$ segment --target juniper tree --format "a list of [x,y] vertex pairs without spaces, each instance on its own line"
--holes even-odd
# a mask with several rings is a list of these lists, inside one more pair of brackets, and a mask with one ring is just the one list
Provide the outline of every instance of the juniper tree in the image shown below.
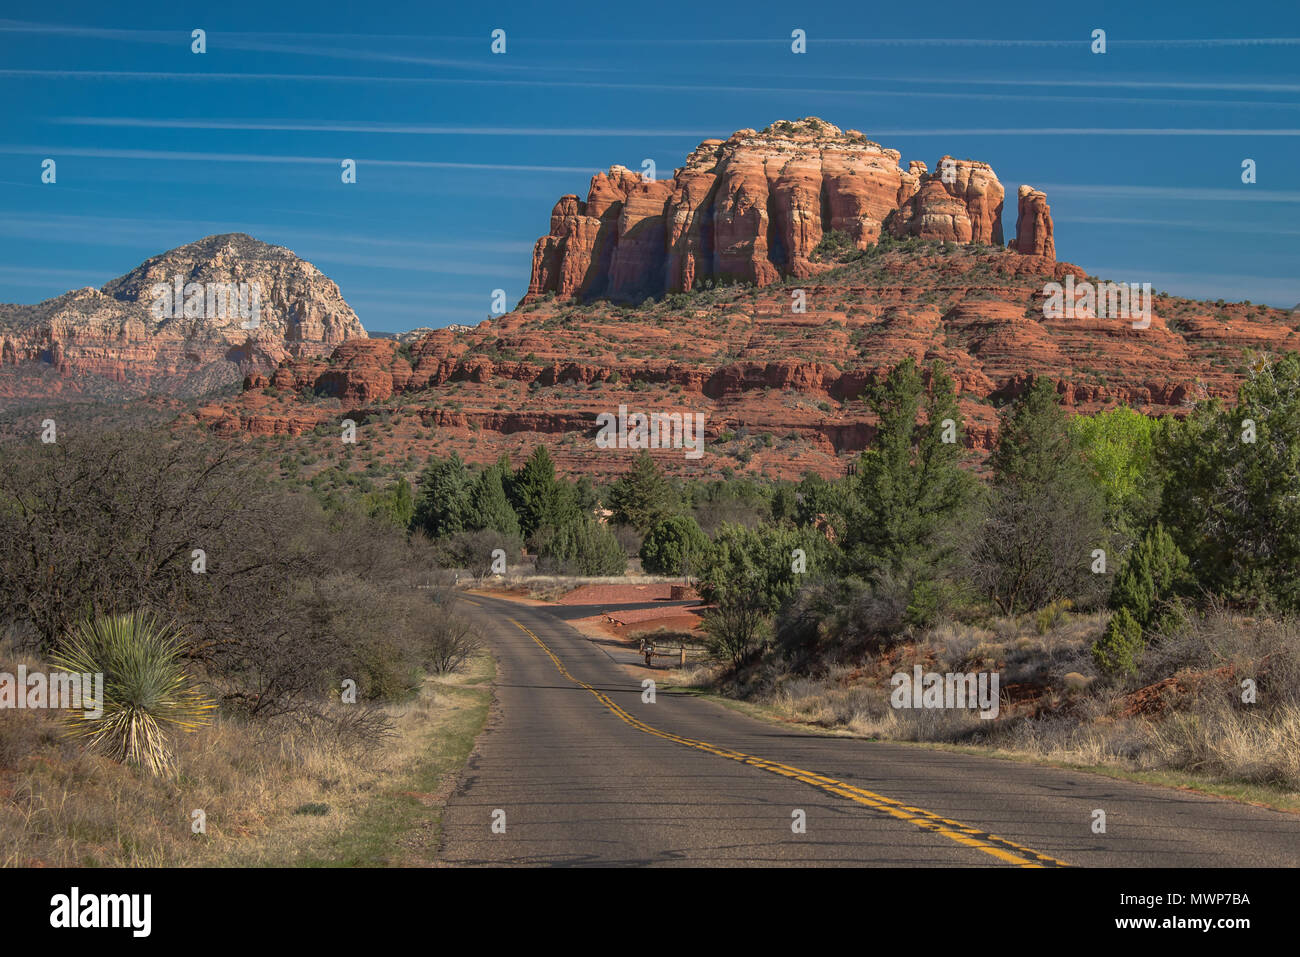
[[879,423],[874,443],[860,458],[847,520],[846,546],[851,570],[868,581],[897,580],[907,589],[908,620],[922,621],[932,617],[951,590],[961,548],[960,542],[976,492],[975,479],[959,467],[964,452],[959,440],[962,422],[952,380],[937,361],[930,369],[929,388],[915,362],[909,358],[896,367],[882,383],[871,391],[869,401]]
[[1104,591],[1105,579],[1092,573],[1092,551],[1109,547],[1104,521],[1104,498],[1090,475],[1079,444],[1068,424],[1051,381],[1039,376],[1002,418],[997,446],[989,459],[993,472],[987,512],[974,545],[972,576],[1005,614],[1038,608],[1063,598],[1086,603],[1099,601]]

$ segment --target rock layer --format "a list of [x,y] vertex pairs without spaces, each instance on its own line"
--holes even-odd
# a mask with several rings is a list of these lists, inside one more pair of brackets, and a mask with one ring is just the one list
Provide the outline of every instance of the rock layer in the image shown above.
[[[625,469],[631,456],[596,449],[596,416],[618,410],[705,413],[706,455],[696,463],[671,450],[654,453],[661,466],[681,474],[716,476],[726,470],[791,478],[811,469],[832,477],[874,439],[876,423],[866,392],[903,359],[942,363],[957,386],[964,444],[985,451],[997,440],[997,409],[1039,375],[1051,380],[1069,412],[1088,413],[1123,403],[1150,414],[1184,414],[1198,398],[1232,396],[1246,370],[1238,358],[1244,348],[1273,352],[1300,349],[1300,330],[1288,311],[1243,303],[1224,306],[1157,295],[1148,329],[1114,318],[1047,319],[1043,306],[1047,283],[1090,278],[1077,266],[996,246],[917,244],[851,260],[833,274],[803,281],[807,311],[793,312],[789,288],[719,288],[630,309],[602,303],[538,302],[469,329],[438,329],[400,349],[393,340],[348,340],[329,359],[288,359],[271,377],[251,376],[241,397],[199,409],[197,420],[220,432],[303,433],[350,418],[360,424],[382,420],[369,439],[395,455],[456,452],[480,464],[509,453],[518,461],[537,443],[546,444],[562,470],[608,476]],[[695,221],[675,221],[680,239],[700,234]]]

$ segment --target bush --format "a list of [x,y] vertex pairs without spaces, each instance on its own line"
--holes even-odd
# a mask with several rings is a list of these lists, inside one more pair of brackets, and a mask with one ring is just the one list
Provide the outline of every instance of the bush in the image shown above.
[[71,733],[86,740],[89,751],[132,765],[142,767],[157,775],[170,774],[175,768],[167,736],[170,729],[190,731],[205,723],[214,705],[191,687],[191,680],[181,662],[185,643],[178,632],[139,612],[85,620],[63,640],[62,649],[51,657],[56,665],[72,673],[103,674],[102,701],[95,701],[98,718],[84,711],[71,716]]
[[648,572],[669,575],[689,575],[698,559],[709,546],[709,541],[695,520],[688,516],[674,516],[662,520],[651,527],[639,551],[643,568]]
[[1188,584],[1188,560],[1161,524],[1157,523],[1129,554],[1116,578],[1109,603],[1113,609],[1126,609],[1144,630],[1151,627],[1162,602],[1173,597]]
[[729,661],[735,668],[745,663],[757,649],[766,625],[766,616],[759,601],[755,600],[756,596],[746,594],[742,592],[732,592],[719,599],[716,606],[704,616],[703,627],[709,638],[708,646],[712,653]]
[[627,566],[627,556],[618,540],[608,527],[587,516],[581,516],[558,527],[546,527],[539,529],[537,536],[537,569],[539,573],[595,576],[624,574]]
[[1145,647],[1141,626],[1127,608],[1121,608],[1112,617],[1103,635],[1092,647],[1093,659],[1100,670],[1111,675],[1137,675],[1139,661]]
[[469,622],[457,616],[435,618],[432,627],[429,648],[429,669],[440,676],[459,670],[464,663],[480,646],[480,640],[476,630]]
[[508,572],[511,563],[517,560],[523,545],[518,536],[509,536],[492,529],[482,529],[474,531],[462,531],[438,543],[436,550],[442,563],[449,567],[464,569],[480,581],[492,571],[494,560],[493,553],[499,549],[505,552]]

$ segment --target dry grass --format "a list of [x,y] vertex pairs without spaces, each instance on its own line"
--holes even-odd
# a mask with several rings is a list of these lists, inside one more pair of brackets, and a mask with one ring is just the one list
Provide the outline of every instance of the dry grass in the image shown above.
[[[84,751],[63,735],[57,711],[7,711],[0,715],[0,866],[164,866],[287,865],[309,858],[318,863],[355,824],[376,794],[396,788],[429,758],[430,740],[476,705],[459,692],[474,689],[491,665],[486,655],[479,655],[462,674],[427,681],[418,698],[387,710],[398,734],[377,745],[359,746],[331,736],[219,717],[211,726],[174,738],[178,775],[172,780],[152,776]],[[192,832],[193,811],[204,811],[206,834]],[[485,712],[488,691],[477,692]]]
[[1216,778],[1270,785],[1292,791],[1300,791],[1300,708],[1289,706],[1270,716],[1216,711],[1206,715],[1176,714],[1154,728],[1153,743],[1159,767],[1183,768]]
[[494,582],[490,581],[485,582],[485,587],[525,590],[530,598],[543,601],[554,602],[575,589],[585,585],[634,585],[657,584],[681,584],[680,577],[639,574],[630,574],[619,576],[589,576],[533,575],[506,575]]
[[[699,667],[675,682],[685,687],[720,687],[785,720],[880,739],[979,746],[1050,762],[1148,772],[1174,772],[1194,781],[1261,786],[1287,792],[1300,791],[1300,623],[1290,620],[1259,620],[1216,609],[1181,632],[1158,638],[1147,650],[1139,678],[1127,683],[1098,674],[1089,649],[1106,625],[1107,614],[1004,617],[978,625],[945,623],[882,656],[850,661],[824,661],[815,676],[791,674],[769,660],[745,677],[720,684],[714,671]],[[999,674],[1003,700],[998,718],[982,719],[974,709],[894,709],[889,701],[891,675],[910,671],[915,664],[939,673],[993,671]],[[1254,705],[1241,702],[1241,679],[1255,679],[1260,693]]]

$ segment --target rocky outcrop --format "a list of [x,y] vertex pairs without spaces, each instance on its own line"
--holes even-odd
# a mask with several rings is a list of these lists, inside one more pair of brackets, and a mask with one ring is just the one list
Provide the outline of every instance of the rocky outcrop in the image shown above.
[[899,153],[871,141],[856,130],[843,131],[812,116],[797,122],[779,122],[762,131],[742,129],[725,140],[704,140],[668,181],[650,181],[619,165],[593,176],[585,202],[575,195],[563,196],[552,211],[550,232],[535,243],[527,304],[549,295],[587,300],[603,297],[626,302],[697,288],[707,280],[767,285],[783,277],[808,278],[830,268],[812,255],[828,231],[844,234],[860,249],[876,243],[889,220],[894,236],[1001,245],[1004,190],[988,164],[942,156],[933,173],[919,160],[902,170]]
[[1053,233],[1053,224],[1045,193],[1023,184],[1019,189],[1018,202],[1017,232],[1014,247],[1020,254],[1046,257],[1054,260],[1056,256]]
[[920,188],[908,202],[902,205],[893,220],[893,234],[898,237],[914,236],[921,239],[1002,246],[1003,236],[1001,219],[1004,197],[1004,189],[988,164],[943,156],[934,173],[922,174]]
[[411,379],[412,371],[408,362],[397,354],[397,344],[390,340],[366,340],[349,341],[339,346],[331,357],[329,367],[316,377],[311,386],[316,393],[339,398],[347,402],[366,403],[382,402],[398,390],[404,389]]
[[[0,364],[32,373],[34,399],[49,393],[40,367],[53,368],[82,394],[106,395],[105,383],[114,383],[114,395],[155,392],[181,396],[202,395],[258,372],[268,373],[285,359],[323,357],[348,340],[367,334],[333,282],[288,249],[264,243],[240,233],[208,237],[152,258],[98,290],[86,287],[31,306],[0,305]],[[11,386],[9,398],[25,398],[14,390]]]

